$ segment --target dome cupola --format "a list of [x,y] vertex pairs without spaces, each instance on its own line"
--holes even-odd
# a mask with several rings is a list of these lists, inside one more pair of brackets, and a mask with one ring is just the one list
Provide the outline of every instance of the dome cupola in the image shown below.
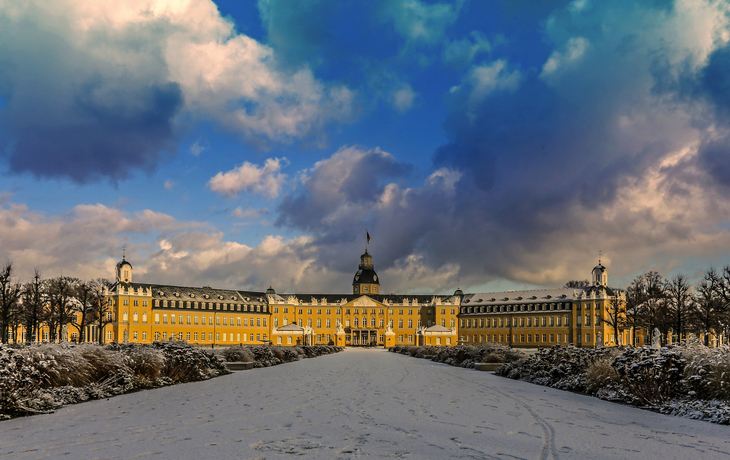
[[361,255],[360,260],[359,268],[354,277],[353,282],[353,294],[379,294],[379,279],[375,271],[371,256],[366,249],[365,253]]
[[123,260],[116,264],[116,281],[123,283],[132,283],[132,275],[133,269],[132,264],[126,261],[126,257],[124,254]]
[[593,268],[592,273],[592,284],[595,286],[600,286],[607,287],[608,283],[607,278],[607,268],[601,264],[600,258],[599,263]]

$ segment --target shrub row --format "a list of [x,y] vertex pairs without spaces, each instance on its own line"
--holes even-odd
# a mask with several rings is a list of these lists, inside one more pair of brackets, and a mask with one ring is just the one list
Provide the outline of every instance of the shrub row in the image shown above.
[[[647,347],[603,348],[588,349],[569,346],[556,346],[540,350],[536,355],[505,364],[495,372],[499,375],[561,389],[584,393],[604,399],[623,402],[656,409],[662,412],[706,419],[718,423],[730,424],[730,347],[726,346],[714,348],[706,347],[695,341],[679,345],[671,345],[658,349]],[[712,406],[713,417],[702,416],[703,409]],[[722,416],[718,416],[718,411],[724,411]]]
[[134,344],[111,344],[104,346],[92,344],[44,344],[18,349],[0,345],[0,420],[15,416],[52,411],[64,405],[108,397],[136,390],[207,379],[229,373],[222,361],[213,354],[180,342],[156,342],[150,345]]
[[216,354],[220,356],[225,362],[253,362],[255,367],[266,367],[297,360],[300,355],[306,358],[312,358],[326,354],[330,354],[342,351],[342,347],[328,345],[300,346],[289,347],[257,345],[258,346],[233,346],[228,348],[215,350]]
[[429,358],[434,361],[465,368],[474,368],[474,363],[505,363],[517,361],[526,358],[526,355],[522,352],[497,343],[485,343],[478,345],[460,345],[452,347],[426,346],[395,346],[390,348],[389,351],[420,358]]

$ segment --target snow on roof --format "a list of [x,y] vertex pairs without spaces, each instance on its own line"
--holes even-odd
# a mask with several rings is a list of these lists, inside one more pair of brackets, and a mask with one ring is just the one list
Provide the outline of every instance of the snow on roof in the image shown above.
[[512,303],[512,304],[553,302],[564,301],[576,297],[578,292],[581,292],[588,288],[553,288],[551,289],[494,292],[467,294],[463,297],[462,305],[482,305]]

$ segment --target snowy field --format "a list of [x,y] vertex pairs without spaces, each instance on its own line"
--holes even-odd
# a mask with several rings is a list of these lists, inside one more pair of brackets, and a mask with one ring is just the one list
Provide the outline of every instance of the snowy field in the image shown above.
[[649,459],[730,459],[730,427],[658,414],[541,386],[379,350],[348,349],[341,353],[267,368],[244,371],[206,381],[151,390],[65,407],[55,413],[0,422],[0,459],[72,458],[76,460],[89,459],[175,458],[180,459],[402,458],[423,459],[467,458],[574,459],[626,458]]

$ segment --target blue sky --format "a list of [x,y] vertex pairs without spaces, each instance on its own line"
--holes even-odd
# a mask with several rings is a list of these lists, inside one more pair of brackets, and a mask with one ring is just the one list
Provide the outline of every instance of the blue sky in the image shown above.
[[124,245],[140,279],[152,282],[259,289],[272,285],[285,292],[347,292],[369,229],[371,251],[386,292],[449,293],[458,285],[467,290],[539,288],[587,278],[601,250],[613,284],[622,288],[646,269],[698,278],[707,267],[730,264],[730,9],[724,1],[602,1],[295,1],[124,0],[100,3],[23,1],[0,5],[0,259],[12,260],[23,279],[37,266],[47,276],[66,274],[87,278],[110,275]]

